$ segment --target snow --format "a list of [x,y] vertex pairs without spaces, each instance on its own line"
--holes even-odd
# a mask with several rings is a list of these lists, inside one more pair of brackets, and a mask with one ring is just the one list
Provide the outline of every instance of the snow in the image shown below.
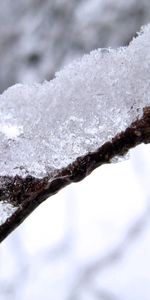
[[0,201],[0,225],[2,225],[17,209],[17,207],[15,207],[9,203],[8,203],[4,201]]
[[[99,168],[81,183],[71,185],[44,203],[27,218],[24,223],[1,244],[0,255],[0,300],[16,299],[51,299],[55,300],[84,299],[136,299],[149,300],[150,290],[150,278],[148,265],[150,261],[150,219],[148,214],[146,225],[142,226],[142,234],[138,233],[133,239],[131,244],[127,242],[123,250],[123,255],[111,263],[109,257],[114,248],[118,254],[118,246],[135,220],[142,216],[150,198],[149,182],[150,172],[150,145],[142,146],[134,150],[134,177],[129,166],[132,162],[128,161]],[[115,47],[128,44],[131,39],[142,25],[150,21],[150,0],[121,0],[117,1],[111,0],[43,0],[2,0],[0,10],[0,91],[17,82],[23,83],[40,82],[46,79],[53,78],[55,71],[74,59],[99,47]],[[94,273],[95,280],[94,284],[92,278],[86,283],[80,283],[80,275],[88,270],[95,260],[101,262],[107,253],[108,257],[108,263]],[[16,125],[8,126],[4,121],[3,134],[18,142],[18,138],[24,130]],[[73,289],[77,282],[78,289]],[[143,224],[146,219],[143,215]],[[33,61],[34,54],[37,59]]]
[[116,49],[100,49],[93,51],[90,55],[86,55],[81,59],[72,63],[62,71],[56,74],[56,78],[52,81],[41,84],[25,85],[16,85],[10,88],[0,96],[0,115],[1,113],[0,126],[2,129],[0,133],[0,147],[2,155],[0,161],[0,175],[19,175],[23,176],[30,174],[38,177],[43,176],[57,168],[58,169],[66,166],[78,157],[96,149],[128,126],[133,121],[142,114],[143,107],[150,104],[149,96],[147,92],[150,86],[149,71],[150,67],[150,27],[148,24],[137,38],[132,41],[129,47]]
[[[26,83],[37,82],[41,82],[45,79],[53,78],[56,70],[60,70],[65,64],[82,55],[100,47],[116,47],[128,44],[131,39],[143,24],[147,24],[150,19],[150,0],[120,0],[116,1],[112,0],[70,0],[46,0],[42,1],[32,0],[2,0],[0,10],[0,63],[1,67],[0,78],[0,92],[17,82]],[[36,57],[36,59],[31,58]]]
[[[150,289],[149,282],[148,266],[150,258],[150,232],[149,212],[146,220],[144,213],[147,208],[149,201],[143,193],[145,186],[140,185],[137,179],[137,175],[145,179],[149,174],[147,168],[149,161],[149,155],[142,164],[143,168],[141,173],[139,164],[139,172],[133,170],[132,161],[125,161],[119,164],[114,164],[103,166],[95,171],[83,181],[77,184],[73,184],[62,190],[39,207],[26,219],[23,226],[21,226],[1,244],[0,267],[0,282],[1,298],[4,300],[9,299],[12,294],[15,299],[46,299],[65,300],[74,299],[87,299],[84,294],[89,295],[89,299],[94,299],[94,286],[99,292],[104,290],[110,299],[109,294],[116,295],[115,299],[138,299],[138,292],[141,299],[147,300],[148,298]],[[125,237],[127,233],[141,217],[146,224],[141,224],[141,228],[128,242]],[[111,263],[112,252],[118,254],[119,245],[124,244],[122,256]],[[94,272],[90,272],[96,260],[98,266]],[[136,161],[138,167],[139,160]],[[148,148],[145,146],[143,150]]]
[[21,128],[17,127],[18,126],[12,125],[12,126],[8,124],[9,125],[1,125],[0,130],[0,132],[7,136],[8,139],[16,139],[21,133]]

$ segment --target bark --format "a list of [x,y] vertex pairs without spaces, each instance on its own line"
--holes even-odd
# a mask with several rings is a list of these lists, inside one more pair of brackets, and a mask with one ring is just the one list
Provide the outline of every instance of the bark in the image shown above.
[[50,174],[46,177],[40,179],[29,176],[22,178],[18,176],[12,177],[4,176],[6,177],[0,177],[0,201],[5,201],[12,204],[18,208],[11,217],[8,218],[0,227],[0,241],[4,240],[8,234],[12,232],[37,206],[49,197],[58,192],[62,188],[73,182],[77,182],[83,179],[88,175],[96,168],[106,163],[111,163],[111,160],[117,156],[123,156],[132,148],[142,143],[150,143],[150,106],[143,109],[143,116],[132,123],[125,131],[118,134],[110,141],[105,143],[95,151],[78,158],[72,163],[65,168],[62,169]]

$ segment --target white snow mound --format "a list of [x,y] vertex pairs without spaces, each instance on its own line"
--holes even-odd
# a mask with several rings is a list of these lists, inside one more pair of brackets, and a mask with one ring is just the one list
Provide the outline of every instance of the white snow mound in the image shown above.
[[0,96],[0,175],[17,175],[25,176],[28,174],[38,177],[43,176],[57,168],[59,169],[66,166],[78,157],[96,149],[124,129],[141,114],[144,106],[150,105],[150,25],[144,27],[138,36],[132,41],[128,47],[116,49],[98,49],[85,56],[80,60],[74,62],[60,72],[56,74],[56,78],[50,82],[44,82],[43,84],[25,85],[18,84],[10,88]]

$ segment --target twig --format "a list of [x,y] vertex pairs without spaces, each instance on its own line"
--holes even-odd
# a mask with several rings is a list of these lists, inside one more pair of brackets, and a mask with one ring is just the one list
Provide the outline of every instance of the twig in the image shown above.
[[95,152],[91,152],[84,156],[77,158],[76,161],[65,168],[53,173],[42,179],[38,179],[28,175],[25,179],[18,176],[12,177],[4,176],[6,177],[0,177],[0,201],[5,201],[19,208],[0,226],[0,242],[19,225],[37,206],[53,194],[57,193],[60,189],[73,182],[77,182],[83,179],[88,175],[96,168],[106,163],[110,163],[113,157],[125,155],[130,149],[142,143],[150,143],[150,106],[143,109],[143,116],[131,124],[125,131],[118,134],[110,141],[106,142],[99,148]]

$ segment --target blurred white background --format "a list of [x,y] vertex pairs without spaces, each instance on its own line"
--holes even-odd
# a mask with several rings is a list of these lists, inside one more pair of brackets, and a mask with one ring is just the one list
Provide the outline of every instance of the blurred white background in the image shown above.
[[[150,195],[149,179],[150,175],[150,146],[142,145],[131,151],[131,159],[117,164],[106,165],[96,170],[82,182],[69,186],[54,196],[50,198],[25,220],[23,224],[8,237],[0,246],[0,300],[28,300],[32,299],[59,300],[126,300],[150,300],[150,276],[149,272],[150,258]],[[54,73],[72,60],[98,47],[115,47],[128,44],[141,26],[149,22],[150,18],[150,1],[131,0],[127,1],[123,0],[23,0],[2,0],[0,7],[0,92],[16,82],[40,82],[54,77]]]

